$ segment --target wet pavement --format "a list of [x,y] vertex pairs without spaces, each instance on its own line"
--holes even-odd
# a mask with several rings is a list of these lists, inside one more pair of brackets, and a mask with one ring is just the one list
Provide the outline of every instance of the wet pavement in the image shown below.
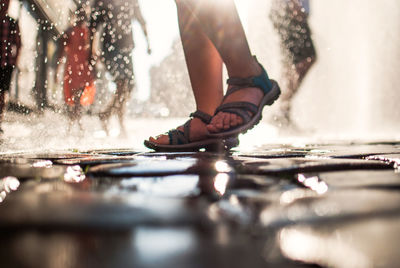
[[296,146],[279,144],[267,145],[248,151],[180,153],[158,153],[126,149],[66,150],[43,152],[22,151],[1,153],[0,166],[0,224],[1,228],[0,267],[241,267],[396,267],[400,261],[398,249],[400,238],[400,143],[342,143]]

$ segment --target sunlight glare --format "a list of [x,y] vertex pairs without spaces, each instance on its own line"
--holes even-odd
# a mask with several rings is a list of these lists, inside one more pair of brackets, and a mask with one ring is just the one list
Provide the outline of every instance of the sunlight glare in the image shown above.
[[325,182],[320,180],[319,177],[315,176],[311,177],[306,177],[306,176],[302,174],[298,174],[298,181],[307,187],[321,195],[322,194],[326,193],[328,191],[328,187],[326,183]]
[[231,169],[229,165],[224,161],[217,161],[215,164],[216,171],[219,172],[227,173],[231,171]]
[[86,178],[85,174],[83,172],[82,168],[78,165],[74,166],[68,166],[64,175],[64,180],[65,182],[74,183],[79,183],[85,180]]
[[214,187],[217,192],[221,195],[224,195],[227,187],[227,185],[229,181],[229,175],[225,173],[221,173],[217,175],[214,180]]

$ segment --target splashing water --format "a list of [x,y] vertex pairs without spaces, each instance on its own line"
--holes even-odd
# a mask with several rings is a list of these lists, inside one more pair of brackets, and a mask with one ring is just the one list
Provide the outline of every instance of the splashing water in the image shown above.
[[[312,1],[309,21],[318,55],[317,61],[308,74],[292,102],[294,120],[300,129],[283,136],[278,127],[269,122],[279,103],[264,111],[264,120],[259,127],[242,138],[242,147],[250,148],[260,143],[286,142],[328,140],[399,140],[398,122],[400,115],[397,105],[400,93],[397,89],[397,73],[400,57],[398,29],[400,25],[400,2],[393,0],[368,2],[356,0],[349,3],[345,0],[331,1],[326,0]],[[133,24],[133,37],[137,46],[132,53],[137,84],[128,102],[126,117],[128,137],[120,139],[121,130],[115,118],[111,119],[108,137],[98,117],[94,116],[104,108],[116,90],[116,86],[107,72],[103,76],[104,80],[98,82],[107,90],[98,90],[93,107],[84,109],[83,123],[84,131],[78,131],[76,126],[68,133],[61,85],[53,81],[54,67],[50,68],[46,84],[48,102],[55,110],[45,109],[44,113],[18,114],[11,112],[6,114],[2,147],[3,151],[44,148],[131,147],[143,149],[142,140],[153,134],[160,133],[183,122],[185,117],[195,109],[179,37],[174,4],[159,0],[139,1],[148,27],[150,41],[153,45],[153,55],[146,55],[144,37],[137,24]],[[245,1],[237,0],[237,5],[246,30],[252,51],[266,67],[271,77],[280,80],[281,60],[278,38],[269,18],[270,1],[256,0]],[[34,87],[37,68],[35,62],[40,56],[37,50],[36,36],[40,27],[37,19],[31,15],[38,10],[24,6],[19,10],[14,0],[10,14],[20,19],[23,48],[21,52],[21,64],[10,93],[10,99],[30,107],[37,105],[31,93]],[[76,4],[55,8],[65,24],[70,23],[68,10]],[[50,39],[48,49],[49,55],[56,53],[56,48]],[[153,7],[163,5],[163,15]],[[61,29],[63,25],[59,23],[55,27]],[[45,58],[50,65],[51,58]],[[171,103],[171,96],[177,99]]]

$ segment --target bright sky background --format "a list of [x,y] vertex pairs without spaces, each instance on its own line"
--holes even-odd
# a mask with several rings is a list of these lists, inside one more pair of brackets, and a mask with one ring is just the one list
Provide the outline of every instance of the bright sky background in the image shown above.
[[[134,35],[136,46],[133,56],[137,86],[136,97],[142,100],[144,100],[149,97],[150,91],[150,81],[148,72],[151,66],[159,63],[163,58],[169,54],[173,40],[178,39],[179,34],[176,11],[175,0],[139,0],[143,14],[146,20],[151,45],[153,52],[149,57],[146,52],[146,44],[143,35],[139,25],[135,22],[134,29]],[[248,4],[248,0],[235,0],[238,9],[245,28],[246,28],[246,19]]]

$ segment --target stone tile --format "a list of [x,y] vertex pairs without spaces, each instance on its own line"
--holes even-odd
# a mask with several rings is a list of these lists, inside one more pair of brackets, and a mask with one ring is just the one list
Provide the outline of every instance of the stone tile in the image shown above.
[[393,168],[389,165],[380,161],[375,161],[352,159],[338,159],[323,157],[293,158],[269,159],[264,160],[241,157],[234,157],[234,166],[236,171],[241,174],[255,174],[259,175],[264,174],[266,175],[271,174],[292,174],[310,172],[335,171],[338,170],[351,170],[366,169],[370,170],[379,169],[389,169]]
[[36,159],[55,160],[60,159],[68,159],[72,158],[89,157],[93,155],[89,154],[71,151],[53,151],[51,152],[21,152],[9,153],[1,154],[0,157],[3,158],[15,158]]
[[379,154],[372,156],[367,157],[366,159],[369,160],[381,161],[387,163],[391,165],[397,170],[399,170],[400,166],[400,153],[396,153],[398,154]]
[[283,228],[278,234],[279,248],[282,254],[291,259],[305,263],[318,265],[324,267],[397,267],[400,260],[397,247],[400,236],[400,217],[397,213],[397,216],[381,217],[372,217],[358,221],[351,221],[340,223],[305,225],[297,225]]
[[9,163],[0,163],[0,177],[12,176],[16,177],[20,179],[57,179],[62,178],[66,170],[66,166],[54,165],[50,160],[35,160],[27,161],[23,160],[19,161],[13,161]]
[[99,165],[89,168],[88,173],[94,176],[112,176],[121,177],[144,176],[164,176],[178,174],[190,174],[215,173],[215,161],[201,160],[194,158],[184,158],[167,160],[161,157],[162,158],[146,158],[136,159],[128,163],[104,164]]
[[400,153],[400,147],[396,142],[395,144],[389,143],[354,143],[344,142],[340,143],[336,142],[337,143],[316,144],[292,145],[288,144],[284,145],[265,145],[257,149],[245,154],[240,154],[240,152],[236,152],[235,155],[265,158],[288,157],[314,156],[359,159],[372,155],[381,154],[385,154]]
[[130,149],[74,151],[7,153],[0,156],[0,175],[16,177],[7,184],[0,179],[0,226],[2,230],[0,255],[3,267],[156,267],[308,267],[312,265],[335,267],[359,266],[364,267],[393,267],[400,261],[397,252],[400,206],[398,162],[400,158],[398,143],[364,144],[333,143],[314,145],[268,145],[250,152],[233,151],[226,154],[206,152],[164,153],[134,152]]
[[354,171],[339,171],[320,173],[318,175],[321,179],[327,183],[331,188],[336,189],[353,189],[354,191],[358,190],[367,189],[379,189],[391,191],[396,191],[400,189],[400,174],[392,170],[358,170]]
[[134,158],[134,156],[125,156],[113,155],[109,154],[111,155],[95,155],[75,157],[70,158],[66,158],[54,160],[55,163],[65,165],[74,165],[91,166],[103,164],[116,163],[122,163],[131,162]]
[[126,191],[117,187],[110,187],[105,191],[95,182],[88,179],[76,184],[63,181],[49,181],[45,182],[29,181],[22,184],[17,191],[10,193],[0,206],[0,227],[10,229],[30,229],[34,228],[47,229],[70,229],[74,230],[85,229],[126,230],[138,225],[181,225],[203,220],[201,206],[197,206],[195,210],[183,199],[163,197],[159,195],[150,195],[145,191],[138,192]]
[[96,154],[105,155],[122,156],[132,156],[140,153],[141,152],[133,151],[130,149],[122,148],[118,149],[114,148],[115,149],[97,149],[93,150],[83,151],[80,153],[89,154]]

